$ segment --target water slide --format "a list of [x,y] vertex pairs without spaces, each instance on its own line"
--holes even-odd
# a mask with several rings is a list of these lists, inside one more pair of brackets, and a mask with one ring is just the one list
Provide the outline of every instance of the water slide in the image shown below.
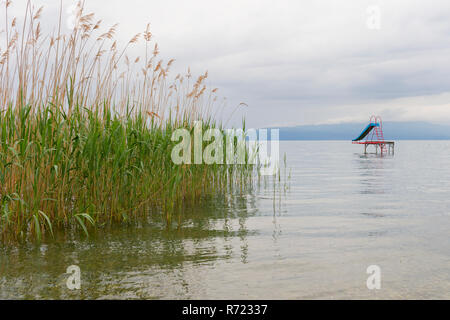
[[363,139],[371,132],[373,128],[378,127],[381,125],[378,123],[369,123],[368,125],[357,138],[352,141],[359,141]]

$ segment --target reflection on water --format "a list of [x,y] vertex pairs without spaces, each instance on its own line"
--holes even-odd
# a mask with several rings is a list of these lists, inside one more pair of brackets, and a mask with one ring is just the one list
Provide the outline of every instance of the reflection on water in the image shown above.
[[[411,298],[450,298],[450,244],[449,239],[450,213],[450,142],[416,143],[412,141],[401,141],[394,157],[362,155],[359,147],[347,142],[281,142],[282,151],[287,153],[288,165],[292,170],[291,180],[274,188],[272,178],[262,179],[253,191],[231,197],[217,197],[200,206],[186,209],[173,226],[168,229],[157,215],[146,223],[100,230],[88,239],[58,236],[56,240],[39,245],[0,246],[0,298],[24,298],[33,299],[62,298],[105,299],[114,298],[149,299],[248,299],[360,298],[367,299]],[[367,267],[373,264],[379,265],[382,272],[382,289],[373,291],[366,288]],[[70,264],[81,267],[81,291],[67,290],[65,270]]]
[[357,170],[361,178],[361,187],[360,194],[383,194],[390,191],[391,181],[388,181],[392,178],[389,174],[392,170],[392,165],[394,164],[392,155],[368,154],[355,154],[355,159]]
[[[177,297],[176,293],[189,294],[191,285],[184,277],[196,277],[200,275],[190,272],[189,266],[213,266],[216,261],[238,257],[241,263],[247,263],[248,248],[247,237],[257,231],[249,231],[245,221],[256,213],[255,202],[251,195],[241,195],[230,199],[216,198],[201,207],[185,209],[179,223],[167,228],[163,221],[155,217],[150,218],[148,223],[124,227],[114,227],[96,232],[88,239],[59,239],[40,245],[5,246],[1,249],[0,298],[117,298],[121,297],[138,298],[160,298],[172,294]],[[82,290],[75,292],[67,291],[65,269],[72,264],[80,266],[82,274]],[[174,286],[178,290],[171,293],[166,291],[168,286]]]

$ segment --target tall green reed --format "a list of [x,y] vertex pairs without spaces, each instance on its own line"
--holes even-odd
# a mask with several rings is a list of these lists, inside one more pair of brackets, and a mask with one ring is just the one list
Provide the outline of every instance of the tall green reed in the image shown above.
[[[114,37],[116,26],[101,32],[101,21],[93,23],[94,14],[84,14],[82,1],[77,7],[77,26],[70,34],[62,34],[61,21],[53,33],[43,37],[39,21],[43,8],[35,10],[29,0],[21,26],[14,17],[10,22],[7,14],[12,1],[5,1],[5,50],[0,52],[0,237],[5,240],[41,239],[52,235],[55,230],[77,230],[88,234],[91,227],[142,218],[151,213],[163,214],[169,224],[176,208],[187,202],[195,203],[219,192],[232,192],[236,184],[241,185],[250,181],[251,165],[230,166],[222,165],[176,165],[172,162],[171,153],[174,143],[170,137],[177,128],[187,128],[193,132],[194,121],[203,119],[204,129],[221,126],[214,120],[217,114],[216,89],[210,90],[205,85],[207,72],[193,81],[190,71],[169,81],[169,70],[173,60],[165,64],[158,58],[159,50],[156,44],[150,49],[152,35],[148,26],[142,34],[137,34],[120,51]],[[130,59],[126,49],[137,44],[141,38],[144,42],[144,56]]]

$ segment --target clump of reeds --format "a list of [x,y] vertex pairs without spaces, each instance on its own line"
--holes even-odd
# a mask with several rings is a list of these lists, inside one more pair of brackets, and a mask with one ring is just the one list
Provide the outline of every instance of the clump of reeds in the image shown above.
[[[164,213],[169,223],[174,208],[187,201],[196,202],[214,193],[226,191],[238,176],[245,180],[247,166],[228,167],[217,165],[174,165],[171,159],[172,132],[181,126],[192,130],[194,120],[202,119],[205,127],[216,127],[214,106],[216,89],[210,90],[205,85],[206,73],[193,82],[191,73],[179,74],[169,81],[169,70],[173,60],[166,63],[158,59],[159,50],[157,45],[152,43],[152,35],[148,26],[142,34],[134,35],[125,48],[119,49],[114,37],[117,26],[102,30],[101,21],[96,21],[93,14],[84,14],[82,2],[77,7],[77,23],[71,34],[63,34],[61,20],[54,32],[44,36],[39,21],[43,8],[35,10],[29,2],[20,24],[16,18],[8,19],[8,10],[12,1],[5,1],[5,29],[0,32],[0,39],[4,37],[4,45],[0,45],[0,236],[4,239],[41,238],[52,234],[55,229],[78,229],[87,233],[90,227],[106,223],[128,221],[152,212]],[[145,50],[142,56],[131,59],[127,54],[127,47],[137,45],[143,40]]]

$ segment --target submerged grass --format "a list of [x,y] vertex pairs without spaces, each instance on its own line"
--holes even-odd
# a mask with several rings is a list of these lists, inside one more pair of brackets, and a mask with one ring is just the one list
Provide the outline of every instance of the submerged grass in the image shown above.
[[[179,74],[170,82],[168,76],[173,59],[165,65],[156,59],[159,53],[157,45],[149,49],[152,36],[148,26],[144,33],[134,36],[122,51],[114,39],[115,25],[102,34],[99,21],[93,24],[94,14],[83,14],[83,2],[78,5],[76,26],[68,36],[61,33],[61,23],[52,34],[42,38],[39,20],[43,9],[34,10],[30,1],[20,27],[16,17],[9,21],[7,13],[12,1],[6,1],[5,10],[6,24],[0,35],[4,37],[5,50],[0,52],[0,235],[3,240],[41,239],[52,235],[55,230],[78,230],[87,234],[92,227],[140,218],[151,212],[165,215],[167,223],[171,222],[173,210],[185,203],[197,203],[209,195],[231,192],[237,184],[241,186],[250,181],[252,166],[200,165],[175,165],[170,156],[175,142],[171,141],[172,133],[179,128],[186,128],[193,133],[195,120],[202,120],[205,129],[222,126],[215,122],[216,89],[208,90],[205,83],[207,72],[191,83],[192,73]],[[140,38],[145,39],[144,57],[129,58],[126,53],[129,46],[137,44]]]

